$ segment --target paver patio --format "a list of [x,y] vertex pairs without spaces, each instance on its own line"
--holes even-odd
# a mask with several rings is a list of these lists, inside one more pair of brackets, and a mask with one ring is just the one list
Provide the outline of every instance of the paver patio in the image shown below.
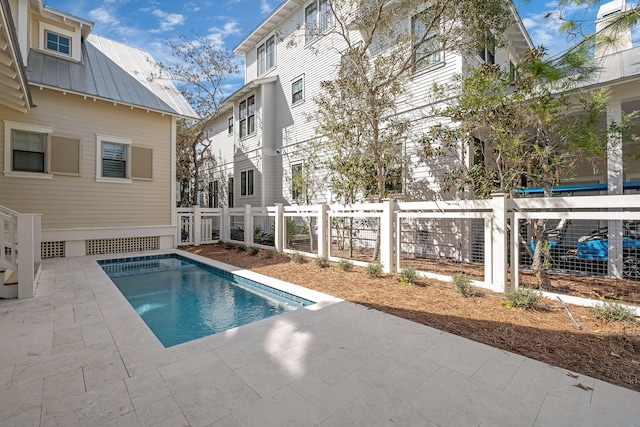
[[163,347],[96,263],[97,256],[44,261],[35,298],[23,300],[0,300],[0,425],[5,426],[328,426],[640,426],[640,393],[625,389],[348,302],[306,290],[303,296],[320,302],[313,306],[166,349]]

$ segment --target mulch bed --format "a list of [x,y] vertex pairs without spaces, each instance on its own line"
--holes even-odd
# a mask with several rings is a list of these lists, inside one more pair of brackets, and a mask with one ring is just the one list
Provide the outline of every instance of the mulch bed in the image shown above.
[[[180,248],[181,249],[325,293],[464,337],[634,390],[640,391],[640,322],[609,322],[596,319],[586,307],[569,305],[570,311],[583,328],[578,330],[563,309],[538,309],[530,311],[504,308],[501,295],[487,292],[482,296],[464,298],[447,284],[422,278],[414,285],[402,285],[396,273],[373,279],[368,277],[363,268],[354,267],[352,271],[342,272],[334,262],[324,269],[319,267],[309,258],[303,265],[292,263],[289,255],[263,251],[253,255],[233,249],[226,249],[224,244]],[[545,301],[549,305],[558,305],[558,301]]]

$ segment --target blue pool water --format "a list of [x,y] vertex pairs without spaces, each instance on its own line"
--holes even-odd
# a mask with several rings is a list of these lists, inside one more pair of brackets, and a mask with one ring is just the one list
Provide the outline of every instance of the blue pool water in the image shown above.
[[104,260],[98,262],[128,301],[164,346],[169,347],[309,305],[313,302],[238,276],[217,268],[173,254]]

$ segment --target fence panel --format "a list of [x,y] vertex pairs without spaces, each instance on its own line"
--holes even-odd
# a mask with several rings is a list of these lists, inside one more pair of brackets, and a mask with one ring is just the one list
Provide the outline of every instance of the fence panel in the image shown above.
[[[613,212],[597,210],[576,212],[538,212],[516,213],[518,245],[514,245],[517,262],[513,271],[513,281],[515,286],[531,287],[549,292],[598,300],[604,299],[640,305],[640,212]],[[540,262],[548,277],[542,273],[539,278],[533,264],[535,249],[540,251]],[[543,230],[539,245],[533,240],[533,227]]]
[[485,224],[487,214],[479,212],[475,213],[445,212],[400,212],[397,216],[397,231],[396,254],[398,268],[412,267],[421,272],[449,276],[460,274],[465,274],[478,281],[485,281],[485,235],[487,228]]
[[262,213],[252,213],[253,219],[253,238],[252,242],[253,244],[262,246],[275,247],[275,216],[267,214],[260,212]]

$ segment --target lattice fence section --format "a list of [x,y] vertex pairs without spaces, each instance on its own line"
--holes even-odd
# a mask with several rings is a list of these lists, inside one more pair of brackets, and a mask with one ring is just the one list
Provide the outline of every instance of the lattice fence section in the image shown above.
[[65,258],[65,241],[51,241],[49,242],[41,242],[41,259]]
[[285,224],[286,232],[284,242],[284,248],[288,250],[315,254],[318,250],[318,240],[317,217],[295,216],[285,217]]
[[450,276],[458,274],[465,274],[476,280],[484,281],[484,236],[485,230],[483,218],[468,218],[434,217],[430,218],[400,217],[399,222],[400,237],[398,257],[400,268],[412,267],[420,271]]
[[119,253],[136,252],[150,250],[155,250],[159,248],[159,239],[156,235],[151,237],[136,237],[126,238],[106,239],[86,240],[86,255],[93,255],[115,253]]

